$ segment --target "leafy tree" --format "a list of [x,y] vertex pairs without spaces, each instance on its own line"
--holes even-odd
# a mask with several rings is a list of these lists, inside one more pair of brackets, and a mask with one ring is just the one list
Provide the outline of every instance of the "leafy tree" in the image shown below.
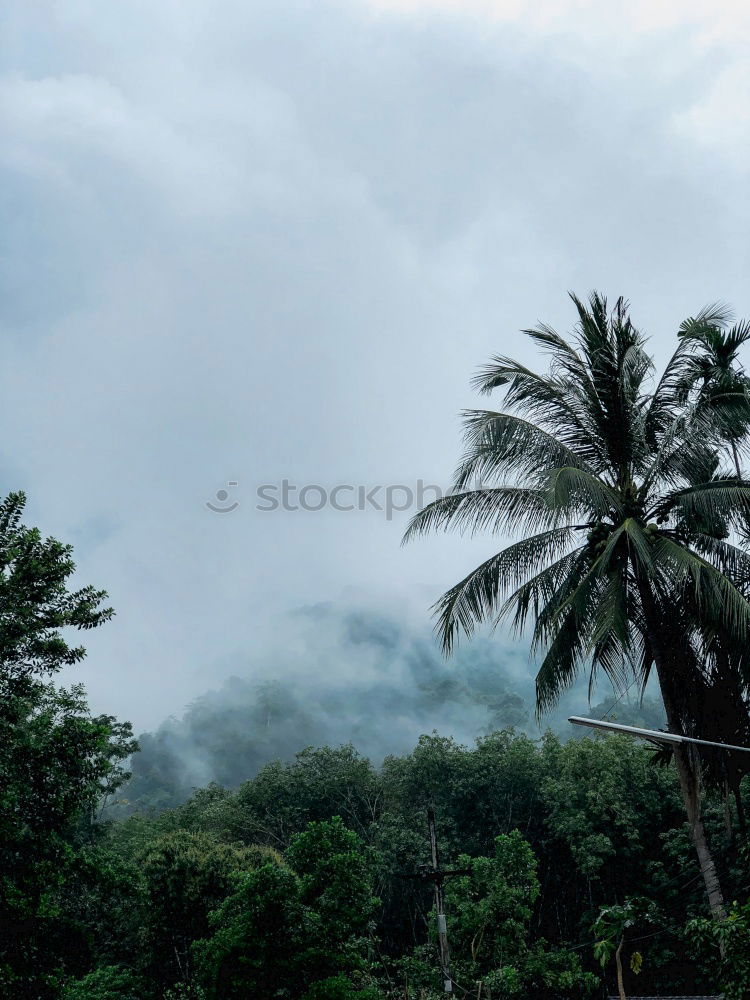
[[[604,968],[614,955],[616,965],[618,991],[621,1000],[627,1000],[625,992],[622,958],[627,933],[644,913],[646,909],[642,900],[628,899],[621,905],[613,905],[602,908],[592,928],[595,937],[594,950],[595,957]],[[642,962],[642,954],[637,950],[631,952],[629,962],[631,971],[636,975],[640,973]]]
[[186,983],[182,982],[175,985],[167,990],[164,994],[164,1000],[206,1000],[206,993],[200,986],[194,983]]
[[87,630],[97,627],[112,617],[113,609],[102,606],[107,596],[104,591],[86,587],[73,591],[68,590],[68,582],[75,569],[71,547],[52,538],[43,539],[38,529],[24,526],[21,521],[26,499],[21,491],[9,495],[0,505],[0,692],[3,696],[24,689],[23,682],[33,677],[48,676],[84,659],[85,647],[70,645],[61,630],[68,628]]
[[26,497],[16,492],[0,503],[0,781],[0,984],[3,997],[55,997],[69,970],[76,971],[89,960],[87,935],[77,922],[71,898],[86,894],[92,873],[92,855],[86,853],[86,844],[95,836],[97,808],[103,796],[112,793],[127,777],[123,764],[136,748],[130,726],[107,716],[90,716],[81,687],[57,691],[46,678],[83,658],[84,648],[69,644],[69,630],[88,630],[108,620],[113,611],[103,606],[105,593],[90,587],[69,591],[68,582],[75,569],[71,547],[52,539],[43,540],[38,530],[20,524]]
[[0,978],[4,996],[54,996],[67,968],[87,961],[87,943],[74,922],[70,896],[81,896],[92,876],[85,858],[82,823],[90,824],[101,797],[124,780],[123,762],[135,749],[129,725],[117,723],[109,717],[91,717],[81,689],[60,690],[38,683],[8,698],[0,709],[0,855]]
[[291,841],[286,858],[291,868],[267,865],[237,880],[234,891],[209,918],[213,936],[194,945],[202,982],[209,999],[254,996],[271,999],[286,989],[296,998],[314,984],[331,978],[340,986],[352,978],[345,975],[364,971],[365,937],[377,902],[372,893],[371,878],[360,839],[344,826],[339,816],[327,821],[313,822]]
[[446,884],[446,909],[449,915],[449,933],[455,956],[460,981],[479,981],[494,994],[502,996],[526,995],[532,990],[540,996],[549,987],[557,992],[574,991],[576,996],[585,995],[595,984],[595,980],[584,974],[575,956],[550,952],[543,941],[530,942],[530,924],[540,889],[535,854],[518,830],[496,838],[494,856],[473,858],[466,855],[458,857],[459,866],[470,869],[470,874],[451,879]]
[[373,986],[357,986],[347,977],[342,974],[313,984],[301,1000],[378,1000],[383,995]]
[[361,834],[365,833],[379,806],[379,790],[372,765],[350,745],[338,747],[309,748],[299,753],[291,763],[274,762],[263,767],[253,780],[242,785],[237,792],[235,822],[230,827],[233,836],[246,842],[265,843],[281,850],[286,849],[293,836],[303,831],[310,821],[326,820],[335,815],[343,816],[349,827]]
[[63,992],[62,1000],[142,1000],[144,993],[144,985],[137,975],[130,970],[119,966],[101,966],[79,980],[67,984]]
[[[253,870],[261,859],[258,853],[245,848],[218,843],[208,834],[176,831],[164,835],[149,846],[140,859],[140,868],[144,882],[145,896],[144,918],[148,956],[146,966],[149,980],[163,983],[190,982],[192,978],[191,946],[194,942],[207,936],[209,931],[209,913],[220,905],[234,888],[233,874]],[[268,849],[264,862],[274,861]]]
[[[708,954],[710,964],[715,968],[716,981],[727,1000],[746,1000],[750,995],[750,902],[740,906],[736,901],[730,910],[727,919],[723,921],[695,918],[688,923],[686,930],[689,941]],[[717,945],[720,957],[717,964],[713,945]]]
[[234,892],[219,907],[211,917],[212,937],[196,943],[194,950],[200,979],[209,1000],[242,1000],[249,996],[262,1000],[270,1000],[300,987],[299,955],[305,944],[304,937],[306,928],[305,911],[300,899],[299,879],[291,870],[273,865],[267,865],[238,879]]
[[524,957],[528,929],[539,890],[536,859],[531,848],[517,830],[510,834],[497,837],[494,856],[474,858],[464,855],[458,858],[459,865],[470,869],[471,874],[449,880],[446,885],[446,906],[450,914],[450,937],[459,953],[470,956],[477,971],[487,972],[497,967],[517,964]]
[[593,911],[605,900],[621,898],[639,884],[652,884],[658,876],[665,880],[661,837],[664,831],[680,824],[680,802],[671,774],[652,765],[648,752],[627,737],[610,735],[604,738],[572,740],[562,745],[555,737],[547,736],[544,749],[547,764],[541,790],[545,805],[545,847],[560,869],[567,870],[572,899],[566,895],[588,927],[595,915]]
[[300,879],[300,901],[311,913],[311,921],[319,926],[305,950],[305,961],[308,966],[321,968],[321,979],[329,972],[348,971],[362,967],[363,942],[370,928],[370,922],[378,902],[372,891],[372,879],[360,838],[345,827],[340,817],[334,816],[331,820],[310,823],[305,831],[294,838],[286,854],[287,860]]
[[[724,314],[710,309],[683,323],[680,343],[659,380],[652,380],[653,364],[621,298],[609,314],[605,298],[594,292],[587,305],[572,295],[578,316],[576,335],[570,342],[545,325],[524,332],[552,358],[549,374],[539,375],[513,359],[496,356],[474,380],[480,392],[505,391],[504,411],[472,410],[465,417],[467,448],[456,473],[453,493],[425,507],[410,523],[406,539],[437,528],[531,533],[493,555],[452,588],[437,603],[443,648],[450,652],[460,631],[471,634],[479,622],[510,619],[518,630],[533,616],[533,647],[544,652],[536,680],[538,711],[550,708],[581,671],[603,671],[618,688],[635,681],[643,687],[654,667],[671,731],[691,734],[703,691],[702,648],[707,630],[718,625],[730,640],[743,643],[750,627],[750,605],[736,580],[750,578],[750,557],[728,538],[746,523],[750,502],[750,484],[720,466],[726,421],[711,407],[693,404],[685,390],[696,342],[688,334],[716,323]],[[701,816],[697,766],[693,755],[680,744],[674,754],[687,816],[713,914],[724,914],[723,897]]]

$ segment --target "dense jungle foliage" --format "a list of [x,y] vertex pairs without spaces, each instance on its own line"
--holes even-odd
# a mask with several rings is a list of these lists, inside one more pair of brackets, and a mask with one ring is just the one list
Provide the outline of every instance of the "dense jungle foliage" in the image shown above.
[[[505,730],[482,738],[470,749],[438,735],[424,736],[409,755],[388,758],[377,770],[351,747],[308,749],[290,763],[271,763],[233,792],[216,785],[199,790],[181,807],[108,825],[80,815],[64,830],[40,829],[36,842],[53,861],[15,881],[15,904],[26,916],[15,942],[6,938],[5,968],[24,971],[26,986],[5,984],[7,995],[82,998],[242,997],[431,997],[440,995],[431,886],[398,877],[429,861],[425,808],[432,802],[437,812],[443,864],[470,872],[447,882],[446,902],[456,993],[500,997],[601,997],[603,979],[614,993],[614,964],[601,968],[594,956],[594,923],[603,908],[638,898],[640,915],[626,934],[626,960],[640,954],[640,974],[627,970],[628,988],[643,993],[679,994],[716,989],[718,954],[706,939],[712,928],[686,928],[687,920],[705,917],[705,900],[672,770],[654,765],[650,752],[624,736],[561,742],[552,734],[537,742]],[[705,814],[724,882],[733,899],[746,900],[750,878],[746,852],[726,827],[721,801],[712,798]],[[737,906],[734,939],[748,941],[747,911]]]

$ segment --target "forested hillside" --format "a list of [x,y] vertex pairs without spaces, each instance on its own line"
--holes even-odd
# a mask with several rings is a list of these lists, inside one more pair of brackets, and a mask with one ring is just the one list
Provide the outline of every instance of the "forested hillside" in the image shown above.
[[[181,718],[168,719],[154,732],[139,735],[140,752],[132,761],[133,777],[110,808],[120,817],[135,809],[162,808],[179,804],[196,788],[214,781],[231,788],[255,775],[264,764],[277,759],[288,761],[306,747],[350,743],[378,765],[388,754],[407,752],[421,734],[435,730],[465,742],[507,727],[537,737],[550,728],[566,740],[572,732],[567,715],[588,713],[658,728],[665,724],[662,708],[651,696],[640,702],[634,693],[615,695],[606,679],[598,690],[598,700],[590,707],[586,683],[577,684],[540,725],[534,717],[534,665],[522,645],[483,638],[459,647],[451,661],[444,659],[430,631],[367,608],[340,609],[332,605],[318,605],[289,616],[284,642],[237,665],[237,674],[193,702]],[[291,645],[299,649],[296,660],[286,651]]]

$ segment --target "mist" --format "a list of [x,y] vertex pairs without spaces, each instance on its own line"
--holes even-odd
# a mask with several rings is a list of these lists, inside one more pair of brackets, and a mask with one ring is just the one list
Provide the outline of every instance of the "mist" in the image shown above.
[[[288,761],[305,748],[349,744],[378,766],[387,755],[408,753],[422,733],[436,732],[467,745],[496,730],[510,728],[537,738],[548,728],[568,739],[572,734],[567,715],[584,713],[590,706],[587,682],[576,683],[562,698],[555,711],[537,720],[534,713],[534,664],[529,661],[527,645],[485,635],[459,646],[452,658],[445,660],[429,628],[416,626],[409,616],[380,612],[368,607],[329,603],[305,607],[288,616],[275,644],[237,665],[237,673],[192,701],[183,715],[170,718],[140,737],[141,751],[132,761],[133,779],[121,795],[120,810],[160,808],[181,802],[196,788],[214,782],[232,788],[253,777],[267,762]],[[648,697],[641,706],[634,691],[615,693],[604,677],[592,692],[595,715],[658,726],[663,722],[660,706]]]
[[[435,537],[403,549],[399,545],[408,514],[258,511],[255,491],[261,483],[413,483],[417,478],[447,486],[461,447],[458,412],[477,401],[468,384],[477,367],[498,351],[540,364],[517,331],[541,319],[566,332],[574,318],[566,290],[627,295],[659,361],[670,350],[678,323],[707,302],[723,299],[747,316],[748,225],[746,59],[747,15],[728,2],[711,11],[671,4],[606,10],[595,5],[391,0],[376,2],[202,2],[108,5],[77,2],[5,5],[0,85],[3,260],[0,306],[0,387],[4,404],[0,488],[27,490],[29,523],[75,546],[80,582],[108,589],[117,617],[88,639],[89,657],[63,680],[84,682],[93,707],[150,730],[231,675],[270,674],[303,697],[300,662],[278,643],[261,670],[270,622],[283,623],[293,608],[329,600],[347,605],[356,587],[366,608],[405,602],[427,629],[430,603],[499,546],[499,540]],[[231,481],[239,509],[220,515],[205,507]]]

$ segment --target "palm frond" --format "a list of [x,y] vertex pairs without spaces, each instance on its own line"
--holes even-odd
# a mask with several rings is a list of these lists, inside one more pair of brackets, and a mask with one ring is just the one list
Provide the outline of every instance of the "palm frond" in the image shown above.
[[705,612],[712,619],[720,622],[730,636],[744,640],[750,630],[750,604],[729,578],[702,556],[662,534],[654,542],[654,561],[661,571],[661,586],[665,594],[674,594],[675,605],[679,605],[680,587],[684,585],[691,588],[694,601],[699,612]]
[[711,477],[716,468],[718,460],[717,453],[718,434],[716,422],[704,408],[693,405],[683,409],[660,435],[656,447],[640,471],[642,479],[641,493],[645,496],[659,487],[674,487],[678,484],[697,483]]
[[728,305],[717,301],[717,302],[704,306],[694,317],[689,317],[682,321],[678,329],[678,338],[699,338],[707,329],[716,328],[722,329],[732,320],[732,311]]
[[641,572],[650,572],[653,566],[653,557],[651,548],[643,530],[635,519],[631,517],[624,520],[609,536],[607,543],[596,564],[599,572],[603,574],[608,573],[612,568],[612,562],[618,548],[624,545],[626,557],[633,563],[637,565]]
[[550,508],[566,511],[583,511],[593,518],[602,518],[613,512],[620,514],[622,507],[621,498],[617,491],[602,480],[583,469],[569,466],[550,469],[546,476],[546,492]]
[[742,320],[732,326],[724,335],[724,341],[727,348],[734,356],[740,348],[750,341],[750,320]]
[[504,402],[506,408],[517,409],[520,414],[537,423],[541,427],[555,427],[555,436],[593,462],[601,459],[601,442],[597,439],[594,424],[590,417],[591,403],[577,382],[571,379],[564,380],[538,374],[510,358],[496,356],[488,365],[483,367],[471,382],[480,393],[487,394],[499,385],[506,388]]
[[678,412],[684,405],[689,389],[692,384],[693,358],[693,344],[688,340],[683,338],[678,344],[673,354],[667,363],[648,404],[644,420],[645,440],[649,448],[653,450],[662,436],[673,426]]
[[591,639],[592,647],[592,657],[594,666],[601,666],[615,687],[620,686],[625,687],[627,682],[627,668],[631,661],[632,636],[630,626],[630,603],[626,575],[616,570],[607,574],[604,581],[599,602],[595,612]]
[[475,627],[494,615],[503,596],[519,586],[531,574],[538,572],[540,566],[559,558],[569,549],[574,536],[574,530],[568,526],[543,532],[510,545],[484,562],[443,595],[435,606],[438,617],[436,628],[445,652],[450,653],[459,631],[471,636]]
[[750,584],[750,554],[741,548],[723,539],[717,538],[697,531],[691,538],[691,545],[701,555],[721,572],[728,576],[743,594],[743,588]]
[[536,677],[537,717],[549,709],[558,699],[561,693],[573,683],[594,645],[592,641],[595,618],[591,614],[591,608],[597,605],[597,592],[602,593],[602,579],[590,568],[582,572],[583,568],[579,563],[579,572],[563,582],[556,595],[537,618],[532,639],[532,653],[544,649],[544,656]]
[[551,370],[552,374],[567,380],[571,379],[578,383],[589,392],[593,392],[593,386],[584,360],[571,343],[566,340],[552,328],[545,324],[539,324],[534,328],[528,328],[521,331],[543,349],[551,354]]
[[462,491],[476,482],[481,482],[493,476],[529,478],[534,482],[544,469],[554,466],[567,465],[586,468],[585,460],[550,433],[516,415],[492,411],[474,410],[464,412],[465,437],[468,447],[454,475],[454,489]]
[[589,562],[585,555],[585,548],[579,546],[538,572],[517,588],[515,592],[508,597],[497,613],[493,623],[494,628],[512,615],[511,625],[515,636],[523,633],[530,612],[537,622],[543,613],[550,615],[552,607],[559,607],[575,589],[589,567]]
[[697,484],[693,486],[666,494],[654,511],[656,516],[661,516],[678,514],[688,525],[695,524],[702,525],[703,532],[710,533],[709,525],[716,525],[716,534],[725,534],[726,525],[741,522],[742,518],[750,517],[750,482],[720,479]]
[[535,678],[536,700],[536,715],[537,721],[557,703],[562,693],[571,687],[577,678],[583,661],[581,635],[576,617],[571,610],[566,616],[546,651]]
[[452,493],[429,504],[413,516],[402,539],[403,545],[415,538],[436,530],[467,532],[472,535],[484,530],[497,531],[501,529],[509,531],[557,526],[561,518],[561,512],[551,508],[543,491],[535,489],[507,486]]

